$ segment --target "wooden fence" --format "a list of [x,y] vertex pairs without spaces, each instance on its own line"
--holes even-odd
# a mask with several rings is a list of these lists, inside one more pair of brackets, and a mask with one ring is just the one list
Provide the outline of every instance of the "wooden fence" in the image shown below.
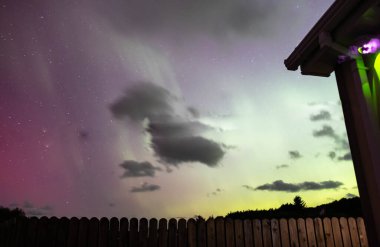
[[44,217],[40,218],[33,217],[13,220],[0,224],[0,247],[12,246],[29,247],[39,246],[44,247],[69,247],[76,246],[81,247],[104,246],[121,247],[127,246],[166,247],[182,247],[186,246],[193,247],[254,247],[363,247],[368,247],[364,222],[362,218],[336,218],[294,219],[235,220],[219,217],[205,221],[191,219],[187,220],[165,219],[152,219],[148,220],[144,218],[139,220],[135,218],[130,219],[104,218],[100,219],[94,218],[51,218]]

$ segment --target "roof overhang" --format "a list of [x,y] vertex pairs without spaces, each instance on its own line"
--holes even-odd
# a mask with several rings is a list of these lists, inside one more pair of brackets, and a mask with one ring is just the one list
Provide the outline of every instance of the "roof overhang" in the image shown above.
[[304,38],[291,54],[284,62],[287,69],[295,71],[301,66],[301,73],[305,75],[323,76],[328,77],[333,72],[338,60],[338,56],[343,54],[347,51],[349,47],[365,39],[380,34],[380,0],[336,0]]

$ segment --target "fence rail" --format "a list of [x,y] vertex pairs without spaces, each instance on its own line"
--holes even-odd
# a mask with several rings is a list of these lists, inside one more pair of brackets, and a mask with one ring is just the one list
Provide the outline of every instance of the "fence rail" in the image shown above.
[[141,219],[113,218],[109,219],[105,218],[98,219],[94,218],[73,218],[69,219],[65,217],[59,219],[55,217],[49,218],[45,217],[39,218],[34,217],[30,218],[20,218],[8,221],[0,224],[0,247],[33,247],[38,246],[45,247],[71,247],[75,246],[82,247],[103,247],[107,246],[114,247],[134,246],[151,247],[277,247],[368,247],[368,243],[363,218],[323,218],[291,219],[235,220],[219,217],[205,221],[191,219],[187,220],[165,219]]

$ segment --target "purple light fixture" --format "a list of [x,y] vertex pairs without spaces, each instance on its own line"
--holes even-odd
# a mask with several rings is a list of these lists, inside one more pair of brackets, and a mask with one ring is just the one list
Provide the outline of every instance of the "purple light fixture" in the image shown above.
[[380,40],[377,38],[373,38],[368,42],[364,44],[363,45],[363,46],[358,48],[358,52],[362,54],[371,54],[377,52],[380,48]]

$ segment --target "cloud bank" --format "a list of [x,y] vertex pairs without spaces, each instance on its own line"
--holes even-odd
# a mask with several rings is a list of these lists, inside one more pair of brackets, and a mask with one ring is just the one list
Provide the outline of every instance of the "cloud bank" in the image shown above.
[[295,192],[313,190],[334,189],[339,188],[339,187],[344,184],[338,181],[332,181],[330,180],[321,182],[317,182],[307,181],[300,183],[288,183],[284,182],[281,180],[277,180],[272,183],[268,183],[257,187],[254,190],[280,191],[287,192]]
[[114,117],[118,119],[126,118],[142,125],[144,121],[149,121],[144,131],[151,136],[151,147],[155,154],[160,160],[172,165],[176,165],[187,162],[199,162],[211,167],[216,167],[225,154],[224,145],[203,137],[202,133],[213,129],[194,118],[195,109],[187,107],[181,100],[163,87],[150,83],[139,83],[125,91],[124,95],[111,104],[110,109]]

